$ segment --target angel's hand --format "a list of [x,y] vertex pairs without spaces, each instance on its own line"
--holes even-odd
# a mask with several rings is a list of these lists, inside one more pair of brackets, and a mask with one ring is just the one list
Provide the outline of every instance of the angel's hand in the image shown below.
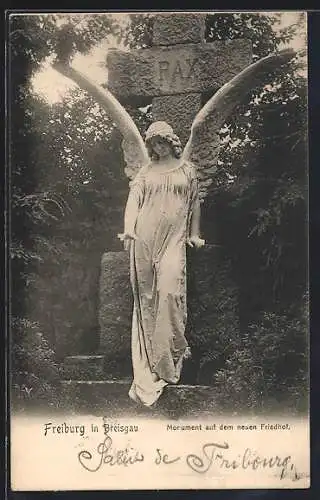
[[183,357],[183,359],[187,360],[188,359],[192,358],[192,355],[190,347],[188,347],[190,346],[186,347]]
[[124,248],[125,250],[129,250],[130,248],[131,242],[138,239],[138,236],[133,232],[126,232],[118,234],[118,238],[124,243]]
[[187,245],[191,247],[200,248],[204,246],[205,244],[205,240],[200,238],[199,236],[190,236],[187,240]]

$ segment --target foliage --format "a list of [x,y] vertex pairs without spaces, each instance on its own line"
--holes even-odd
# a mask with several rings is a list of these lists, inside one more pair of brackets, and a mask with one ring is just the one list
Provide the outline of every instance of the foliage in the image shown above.
[[[91,349],[97,345],[97,302],[100,256],[107,248],[111,249],[117,244],[116,235],[122,223],[122,212],[127,184],[125,177],[116,175],[122,160],[120,156],[118,135],[105,115],[88,96],[83,96],[76,89],[65,100],[42,112],[36,97],[31,98],[33,109],[32,117],[33,147],[28,159],[29,165],[37,169],[37,193],[20,197],[18,205],[24,207],[24,217],[28,220],[31,255],[35,257],[33,266],[28,265],[28,295],[23,299],[26,310],[45,325],[51,342],[55,345],[59,356],[78,351],[82,335],[91,333]],[[61,301],[61,282],[66,284],[63,301]],[[84,318],[77,313],[81,309],[86,311]],[[95,245],[91,245],[94,233]],[[13,258],[18,256],[16,250]]]
[[[298,305],[306,289],[306,272],[307,250],[306,231],[307,209],[307,136],[307,113],[306,82],[301,78],[286,74],[278,76],[279,88],[273,86],[261,96],[259,105],[249,104],[244,114],[250,117],[254,127],[240,117],[235,119],[228,125],[229,131],[220,157],[222,164],[215,190],[216,212],[223,212],[220,227],[220,236],[231,258],[243,298],[243,317],[253,311],[260,311],[268,307],[291,307],[294,303]],[[232,143],[237,142],[240,137],[242,141],[238,147],[232,149]],[[235,248],[234,241],[238,242]]]
[[40,68],[46,58],[52,58],[58,55],[62,58],[73,55],[78,51],[86,54],[92,47],[112,34],[119,40],[122,33],[122,28],[117,20],[110,14],[103,14],[99,15],[89,14],[84,16],[80,14],[57,14],[21,15],[11,14],[9,20],[9,39],[10,63],[14,80],[26,83],[31,74]]
[[266,15],[261,13],[238,13],[234,14],[208,14],[206,24],[206,40],[211,41],[242,38],[246,38],[252,41],[253,56],[253,60],[263,57],[274,51],[278,48],[280,43],[289,42],[295,33],[295,29],[292,25],[286,28],[279,30],[276,35],[275,29],[280,23],[281,14],[271,14]]
[[[106,213],[105,206],[114,193],[110,185],[112,176],[111,159],[117,161],[117,154],[113,153],[120,141],[109,121],[91,100],[76,91],[63,102],[53,108],[31,92],[31,78],[47,58],[53,58],[61,49],[59,44],[68,20],[69,35],[73,37],[72,48],[86,52],[99,41],[110,34],[117,36],[121,29],[110,15],[88,16],[79,26],[79,17],[58,15],[10,16],[10,131],[11,239],[10,243],[11,265],[11,305],[13,320],[26,322],[29,329],[24,339],[19,335],[14,335],[12,356],[14,387],[21,388],[21,367],[27,364],[30,371],[26,385],[28,392],[41,399],[42,390],[38,383],[37,366],[29,362],[37,327],[30,327],[35,322],[49,349],[55,349],[53,356],[57,362],[67,353],[68,343],[79,340],[85,329],[87,334],[95,330],[97,282],[83,275],[92,265],[96,276],[101,254],[108,243],[102,239],[107,230],[106,221],[119,220],[120,216],[111,208]],[[92,235],[91,228],[98,214],[92,210],[87,210],[88,206],[97,208],[102,226],[98,247],[95,252],[90,246]],[[92,177],[89,166],[99,161],[102,175],[93,182],[86,184]],[[49,372],[42,371],[42,384],[52,386]],[[80,321],[79,307],[86,311],[87,322]],[[106,190],[100,190],[102,179],[105,173]],[[22,393],[18,390],[12,395],[20,397]],[[102,145],[100,154],[95,146]],[[92,346],[97,339],[93,335]],[[115,192],[121,196],[121,189]],[[91,194],[97,195],[94,201]]]
[[14,409],[22,409],[34,401],[47,403],[50,407],[59,406],[59,367],[55,360],[55,354],[46,339],[38,324],[22,318],[15,318],[11,323],[11,344],[12,348],[11,361],[11,369],[12,377],[11,381],[12,393],[12,401]]
[[[304,317],[306,312],[302,307],[307,285],[307,236],[306,231],[307,209],[307,91],[306,81],[301,72],[301,59],[272,72],[262,87],[256,88],[221,130],[222,147],[219,158],[219,168],[211,198],[208,203],[206,229],[210,239],[216,238],[223,246],[231,262],[234,280],[238,287],[240,335],[233,329],[228,342],[225,364],[217,370],[214,379],[220,401],[233,400],[236,407],[263,409],[263,404],[276,407],[278,403],[286,401],[293,407],[305,410],[307,388],[306,373],[307,325]],[[254,58],[261,57],[278,48],[279,44],[289,40],[295,29],[291,27],[275,34],[273,28],[278,19],[259,15],[238,14],[230,17],[212,16],[213,25],[208,31],[208,37],[213,40],[219,38],[219,25],[224,26],[223,37],[249,36],[253,43]],[[210,224],[213,214],[219,214],[219,225],[212,230]]]
[[301,318],[291,317],[264,312],[257,323],[251,323],[246,331],[228,347],[230,354],[226,360],[225,367],[217,371],[215,375],[218,402],[222,402],[227,400],[231,402],[230,409],[234,411],[263,410],[265,405],[268,411],[281,409],[285,403],[287,410],[306,411],[308,406],[307,390],[308,386],[308,374],[307,322],[304,316],[306,311],[302,311]]
[[138,13],[140,14],[132,14],[130,17],[130,22],[125,31],[124,32],[124,42],[128,47],[136,49],[137,48],[146,48],[152,45],[153,26],[154,18],[154,14]]

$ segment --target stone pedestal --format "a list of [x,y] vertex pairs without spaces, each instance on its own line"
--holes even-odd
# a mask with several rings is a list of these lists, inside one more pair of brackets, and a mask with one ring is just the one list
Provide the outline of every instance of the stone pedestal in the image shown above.
[[78,414],[88,414],[100,416],[106,415],[110,418],[126,418],[139,417],[171,419],[205,417],[219,414],[220,411],[215,401],[215,393],[214,388],[207,386],[188,385],[170,386],[166,387],[162,396],[153,408],[144,407],[134,402],[128,396],[128,392],[132,381],[123,379],[121,380],[91,381],[65,381],[62,385],[66,412],[74,412]]
[[101,262],[100,289],[99,324],[100,332],[100,352],[105,356],[105,373],[109,375],[130,376],[132,372],[131,365],[131,323],[133,303],[129,274],[129,257],[128,252],[110,252],[103,254]]
[[104,355],[75,355],[73,356],[69,356],[65,358],[64,365],[64,380],[104,380]]

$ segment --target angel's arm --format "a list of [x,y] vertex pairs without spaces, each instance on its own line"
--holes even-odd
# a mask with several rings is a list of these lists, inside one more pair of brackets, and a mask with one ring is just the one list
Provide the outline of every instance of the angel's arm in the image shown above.
[[201,214],[200,201],[198,196],[196,200],[197,201],[195,201],[191,218],[190,231],[190,237],[200,237],[200,222]]
[[143,195],[143,185],[141,180],[137,179],[131,183],[127,202],[125,210],[124,221],[124,234],[135,234],[135,229],[137,217],[142,203]]
[[190,208],[189,206],[190,213],[190,217],[188,231],[188,238],[200,238],[200,227],[201,211],[199,195],[199,184],[196,171],[194,168],[193,177],[191,181],[191,185]]
[[205,240],[201,238],[200,233],[200,227],[201,209],[199,196],[198,191],[192,203],[192,207],[188,234],[187,238],[187,242],[188,246],[193,247],[200,248],[204,246]]
[[108,90],[103,88],[92,81],[89,78],[73,68],[68,64],[61,62],[57,62],[53,65],[55,69],[65,76],[71,79],[80,86],[79,87],[88,92],[106,111],[109,116],[121,133],[125,141],[131,144],[139,154],[139,161],[141,167],[148,161],[148,156],[147,151],[140,133],[128,112],[124,108],[114,96]]
[[207,119],[210,119],[210,129],[212,133],[217,133],[223,125],[232,111],[255,86],[260,83],[264,75],[281,64],[290,60],[296,55],[295,51],[291,49],[286,49],[265,57],[250,65],[224,85],[213,95],[196,116],[191,128],[191,133],[188,141],[185,147],[183,155],[187,161],[191,156],[194,144],[197,140],[197,136],[205,125]]
[[200,237],[200,223],[201,213],[200,202],[198,193],[198,189],[194,196],[191,209],[191,215],[189,232],[189,236],[192,237]]

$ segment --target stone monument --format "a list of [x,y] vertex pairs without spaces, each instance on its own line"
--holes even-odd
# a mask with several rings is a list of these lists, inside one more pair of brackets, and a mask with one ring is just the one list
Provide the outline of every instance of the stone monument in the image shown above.
[[[142,49],[125,52],[114,50],[108,54],[107,63],[109,75],[108,87],[121,103],[134,102],[137,106],[152,103],[153,120],[166,120],[179,136],[184,145],[187,140],[193,119],[208,98],[224,84],[250,64],[252,55],[251,42],[247,40],[234,40],[205,43],[205,14],[156,14],[153,31],[153,47],[146,49]],[[132,300],[129,279],[129,264],[128,255],[119,249],[119,252],[107,252],[102,257],[100,284],[100,350],[95,356],[69,356],[65,363],[65,384],[73,390],[79,390],[84,398],[95,392],[99,394],[97,401],[106,401],[106,395],[110,396],[115,386],[123,388],[123,392],[127,398],[127,388],[120,384],[129,384],[131,373],[131,360],[130,345]],[[208,279],[208,273],[211,273],[212,301],[203,305],[205,309],[219,308],[219,300],[225,291],[223,281],[226,275],[218,250],[209,245],[204,251],[191,258],[191,271],[190,280],[194,282],[197,297],[190,297],[190,307],[196,307],[201,299],[201,279]],[[216,163],[218,137],[214,140],[208,130],[208,137],[203,137],[206,148],[201,147],[197,161],[200,166],[204,162]],[[185,388],[177,386],[175,392],[181,392],[185,396]],[[233,296],[229,298],[233,301],[237,298]],[[220,328],[216,323],[212,328]],[[122,202],[124,210],[126,200]]]

